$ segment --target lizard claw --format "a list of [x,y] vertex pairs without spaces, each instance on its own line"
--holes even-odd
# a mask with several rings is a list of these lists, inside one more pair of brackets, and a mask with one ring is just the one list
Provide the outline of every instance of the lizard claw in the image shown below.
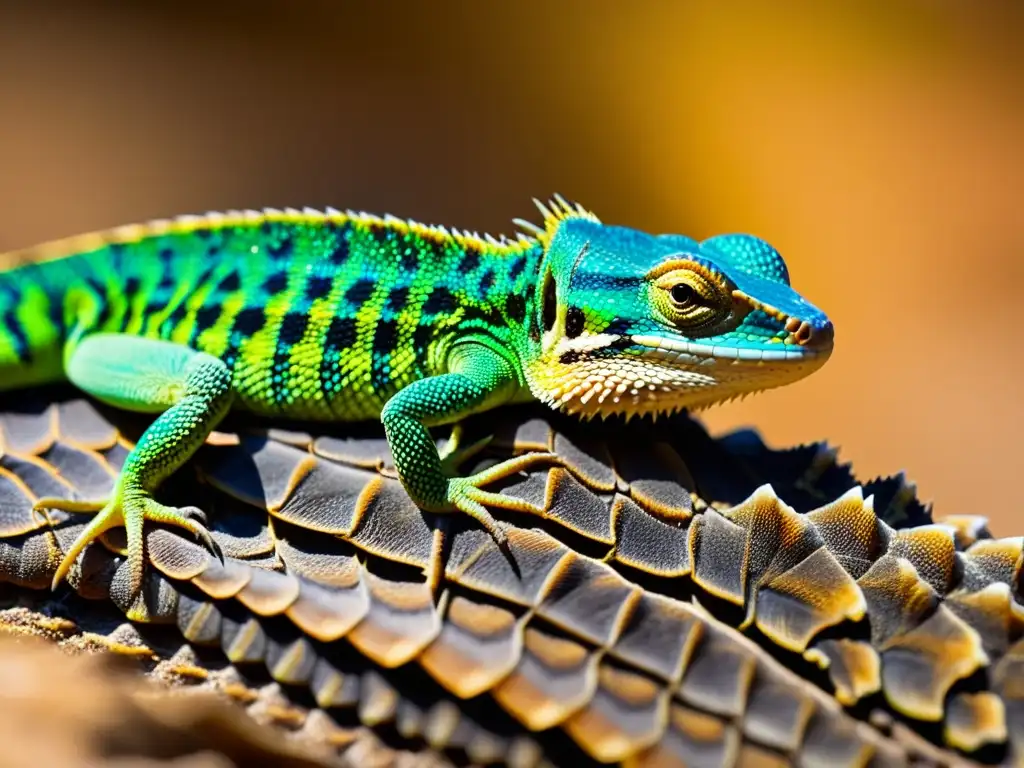
[[208,519],[206,513],[198,507],[189,505],[191,506],[180,507],[176,509],[183,517],[187,518],[196,524],[197,529],[192,531],[200,540],[203,545],[223,564],[225,561],[224,555],[221,547],[213,537],[208,528]]
[[127,554],[130,572],[130,587],[133,593],[141,588],[144,571],[143,525],[146,520],[185,529],[194,535],[216,556],[223,562],[223,553],[205,525],[205,515],[195,507],[177,508],[162,505],[140,490],[118,488],[110,499],[105,501],[84,501],[50,498],[39,499],[34,506],[38,509],[52,509],[74,513],[95,513],[94,517],[64,555],[54,574],[51,586],[55,590],[65,578],[79,556],[88,545],[113,528],[124,527],[127,541]]

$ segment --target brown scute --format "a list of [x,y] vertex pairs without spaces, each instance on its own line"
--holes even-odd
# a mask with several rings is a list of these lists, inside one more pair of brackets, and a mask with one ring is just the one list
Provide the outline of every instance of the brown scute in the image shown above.
[[[489,432],[496,437],[464,472],[520,452],[555,449],[564,466],[539,466],[498,486],[543,508],[542,518],[506,513],[507,555],[472,519],[422,514],[402,491],[379,433],[274,429],[240,421],[229,424],[177,475],[167,494],[203,510],[227,559],[223,563],[174,529],[147,528],[148,567],[142,596],[130,596],[120,530],[88,549],[68,578],[73,595],[47,592],[56,562],[88,521],[78,516],[55,515],[53,533],[31,515],[31,500],[63,485],[90,495],[108,489],[140,423],[58,392],[43,404],[0,413],[5,448],[0,472],[0,588],[39,611],[29,625],[62,645],[86,636],[154,671],[174,662],[192,681],[257,668],[278,684],[275,724],[290,731],[330,733],[341,760],[382,741],[424,759],[529,766],[824,765],[1024,763],[1024,607],[1021,603],[1022,538],[994,539],[976,517],[935,524],[901,478],[861,486],[826,445],[774,452],[751,440],[715,440],[685,416],[663,425],[583,424],[534,408],[506,409],[465,423],[467,445]],[[262,693],[220,684],[254,706]],[[159,644],[141,629],[148,624],[162,624]],[[365,727],[343,739],[343,724],[357,720]]]
[[817,644],[813,652],[804,655],[819,662],[828,672],[836,699],[843,705],[853,705],[862,699],[879,691],[882,686],[880,671],[880,661],[878,653],[868,642],[844,638],[834,640],[825,640]]

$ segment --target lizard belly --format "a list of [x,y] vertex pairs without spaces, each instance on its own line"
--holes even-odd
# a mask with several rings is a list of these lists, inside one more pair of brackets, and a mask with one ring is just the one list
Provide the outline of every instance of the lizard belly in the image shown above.
[[279,353],[271,359],[247,361],[244,353],[233,366],[234,407],[265,417],[280,417],[297,420],[355,422],[379,419],[383,406],[393,395],[412,382],[431,374],[420,365],[408,364],[393,368],[380,366],[367,354],[363,360],[329,360],[305,362],[296,358],[294,352],[289,356]]
[[265,417],[280,417],[300,420],[353,422],[379,418],[384,399],[362,386],[331,388],[332,375],[329,371],[322,375],[319,368],[286,367],[262,364],[252,365],[240,363],[233,369],[234,407]]

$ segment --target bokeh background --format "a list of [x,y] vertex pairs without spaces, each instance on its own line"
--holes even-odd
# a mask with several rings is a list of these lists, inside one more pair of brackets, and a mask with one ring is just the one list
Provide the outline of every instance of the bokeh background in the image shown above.
[[0,3],[0,251],[89,230],[171,214],[240,207],[330,205],[383,212],[482,231],[511,232],[510,218],[533,215],[530,198],[559,192],[588,206],[606,221],[702,237],[722,231],[750,231],[771,240],[786,256],[796,287],[833,316],[838,349],[826,367],[804,382],[707,413],[715,431],[754,424],[774,446],[828,438],[864,479],[903,470],[939,513],[989,514],[996,534],[1024,533],[1018,489],[1024,455],[1022,292],[1024,281],[1024,6],[1019,2],[720,2],[583,0],[349,3],[333,0],[221,2],[7,2]]

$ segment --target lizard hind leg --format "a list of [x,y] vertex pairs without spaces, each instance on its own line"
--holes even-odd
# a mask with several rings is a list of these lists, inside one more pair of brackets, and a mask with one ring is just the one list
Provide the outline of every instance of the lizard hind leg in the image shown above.
[[110,405],[128,410],[160,414],[144,432],[126,459],[108,500],[38,499],[36,509],[56,509],[69,512],[96,513],[93,519],[69,549],[58,566],[52,583],[55,588],[66,575],[83,550],[106,531],[124,526],[133,593],[141,586],[144,568],[143,527],[145,520],[183,528],[196,536],[217,555],[219,551],[209,532],[189,510],[164,506],[151,497],[162,481],[187,461],[230,408],[232,392],[230,371],[220,359],[178,344],[105,332],[84,338],[66,357],[66,370],[69,380],[83,391]]

